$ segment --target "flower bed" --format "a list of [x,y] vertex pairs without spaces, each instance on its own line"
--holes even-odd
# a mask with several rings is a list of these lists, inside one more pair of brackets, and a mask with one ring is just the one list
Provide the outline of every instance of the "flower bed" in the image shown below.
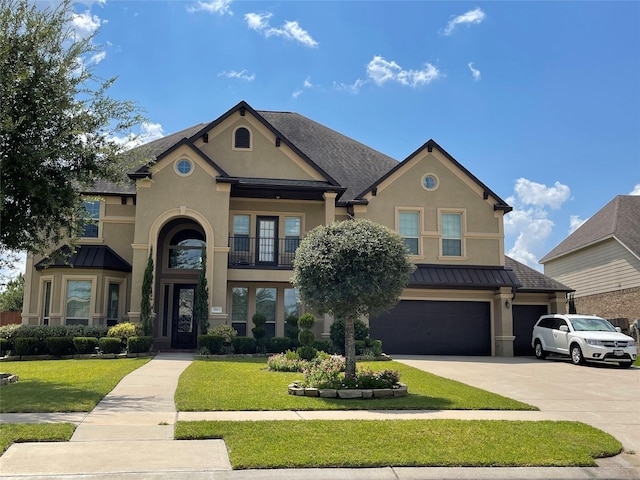
[[408,389],[407,385],[399,382],[395,384],[390,388],[372,389],[358,388],[336,389],[326,388],[304,387],[302,382],[293,382],[288,387],[288,393],[291,395],[327,398],[358,399],[365,398],[390,398],[408,396]]

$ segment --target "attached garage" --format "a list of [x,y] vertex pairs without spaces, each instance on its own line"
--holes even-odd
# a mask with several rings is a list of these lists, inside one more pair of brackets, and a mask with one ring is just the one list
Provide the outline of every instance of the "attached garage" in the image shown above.
[[513,347],[515,356],[528,356],[535,354],[531,346],[532,330],[534,325],[540,316],[548,313],[548,305],[513,305],[513,327],[515,339]]
[[434,301],[402,300],[392,310],[370,320],[370,336],[382,340],[384,351],[390,354],[445,355],[491,355],[491,335],[490,302]]

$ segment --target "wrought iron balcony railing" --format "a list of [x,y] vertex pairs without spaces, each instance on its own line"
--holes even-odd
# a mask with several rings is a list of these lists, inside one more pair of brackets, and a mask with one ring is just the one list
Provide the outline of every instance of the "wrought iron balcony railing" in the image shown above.
[[301,240],[297,237],[274,238],[256,237],[237,235],[229,237],[229,247],[228,266],[231,268],[273,268],[292,269],[295,253]]

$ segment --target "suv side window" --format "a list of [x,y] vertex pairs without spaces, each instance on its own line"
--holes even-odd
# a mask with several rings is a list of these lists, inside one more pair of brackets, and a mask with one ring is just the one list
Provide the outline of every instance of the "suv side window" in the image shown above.
[[541,320],[538,326],[544,328],[552,328],[555,322],[555,319],[553,318],[545,318]]
[[567,325],[564,319],[557,318],[555,324],[553,328],[556,330],[559,330],[561,326],[565,326]]

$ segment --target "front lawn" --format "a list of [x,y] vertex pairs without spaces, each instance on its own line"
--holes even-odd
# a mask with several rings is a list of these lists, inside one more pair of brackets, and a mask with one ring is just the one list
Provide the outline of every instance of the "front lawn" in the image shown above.
[[617,455],[622,449],[622,445],[610,435],[590,426],[576,422],[552,422],[449,420],[413,420],[349,421],[335,421],[179,422],[176,427],[176,439],[202,439],[219,438],[225,440],[233,469],[271,468],[362,467],[402,466],[596,466],[594,458]]
[[181,376],[175,398],[178,411],[312,410],[461,410],[537,410],[532,406],[451,380],[443,378],[397,362],[362,362],[375,370],[392,369],[400,371],[402,382],[408,384],[409,396],[390,399],[347,400],[305,397],[289,395],[287,391],[288,383],[304,378],[301,373],[268,372],[265,358],[243,358],[239,359],[223,359],[195,360]]
[[76,427],[74,424],[66,423],[51,423],[47,424],[0,424],[0,455],[6,451],[12,443],[35,442],[62,442],[69,441]]
[[106,360],[54,360],[7,362],[0,364],[1,370],[19,375],[19,382],[2,387],[0,398],[0,413],[50,412],[80,412],[92,410],[103,397],[112,390],[124,376],[148,362],[150,357],[146,358],[126,358]]

